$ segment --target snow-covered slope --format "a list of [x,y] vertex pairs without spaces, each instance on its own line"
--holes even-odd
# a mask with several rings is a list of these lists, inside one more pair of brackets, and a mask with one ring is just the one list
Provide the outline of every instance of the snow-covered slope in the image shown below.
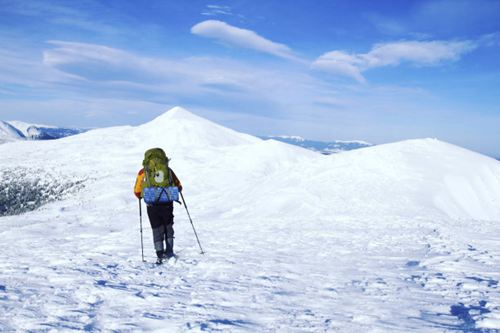
[[[437,140],[425,139],[400,142],[326,156],[273,140],[263,140],[227,129],[177,107],[146,124],[94,130],[56,141],[11,142],[0,146],[2,189],[18,184],[17,173],[39,194],[29,202],[47,202],[64,189],[57,200],[25,215],[0,217],[0,330],[33,330],[58,329],[142,331],[253,331],[431,332],[500,329],[500,296],[498,292],[500,257],[500,162]],[[184,208],[176,205],[176,249],[180,259],[157,268],[140,263],[139,215],[132,187],[146,148],[163,147],[183,185],[187,203],[207,255],[200,255]],[[152,241],[144,208],[145,250],[148,262],[153,260]]]
[[0,121],[0,144],[7,142],[15,141],[24,139],[24,137],[22,133],[8,123],[3,121]]
[[394,214],[410,218],[441,215],[461,219],[475,219],[500,220],[500,165],[496,160],[435,139],[420,139],[382,145],[332,156],[318,169],[327,170],[329,177],[322,177],[320,193],[328,193],[329,200],[336,202],[345,202],[345,206],[335,205],[331,211],[338,213],[346,211],[346,214],[358,214],[362,212],[369,214]]

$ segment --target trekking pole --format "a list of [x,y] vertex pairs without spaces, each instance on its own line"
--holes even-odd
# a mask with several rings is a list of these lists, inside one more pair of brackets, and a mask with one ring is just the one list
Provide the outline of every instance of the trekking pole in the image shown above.
[[201,251],[200,253],[203,254],[205,253],[202,248],[196,231],[192,220],[189,213],[186,203],[183,196],[182,192],[180,192],[182,200],[188,216],[193,229],[195,235],[199,246]]
[[139,208],[140,226],[141,243],[141,247],[142,261],[145,262],[144,257],[143,237],[142,220],[142,210],[141,199],[139,198],[138,200],[139,204]]

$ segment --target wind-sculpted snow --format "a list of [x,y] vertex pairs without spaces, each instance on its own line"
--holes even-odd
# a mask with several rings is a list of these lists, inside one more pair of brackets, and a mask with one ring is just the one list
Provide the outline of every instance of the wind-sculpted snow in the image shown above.
[[[272,140],[266,141],[229,130],[177,108],[144,125],[96,130],[56,141],[8,143],[0,146],[0,171],[31,163],[73,179],[93,178],[82,190],[21,215],[0,217],[0,331],[43,331],[279,332],[499,332],[500,328],[500,206],[500,162],[437,140],[413,140],[326,156]],[[176,259],[156,268],[151,232],[143,206],[144,245],[147,263],[141,263],[138,204],[131,190],[146,148],[163,147],[183,185],[183,192],[206,254],[200,255],[184,206],[175,205]]]
[[84,185],[84,179],[79,180],[72,178],[65,179],[64,175],[57,175],[42,169],[31,169],[18,167],[14,169],[6,168],[0,170],[0,216],[7,215],[13,215],[34,210],[49,202],[60,200],[69,194],[82,189]]

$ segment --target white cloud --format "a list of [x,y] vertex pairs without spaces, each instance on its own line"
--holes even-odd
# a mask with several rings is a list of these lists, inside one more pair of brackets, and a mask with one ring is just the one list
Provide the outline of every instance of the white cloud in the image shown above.
[[387,66],[397,66],[404,62],[422,66],[429,66],[438,65],[446,61],[456,61],[464,54],[471,51],[478,46],[470,41],[400,41],[402,42],[382,43],[374,45],[370,52],[362,54],[349,54],[342,51],[334,51],[323,54],[313,63],[313,67],[322,70],[335,74],[347,76],[353,78],[359,82],[363,82],[367,81],[361,73],[371,68]]
[[43,66],[39,61],[38,54],[17,49],[13,50],[3,49],[0,52],[0,82],[4,83],[7,90],[15,89],[16,86],[25,86],[31,89],[39,89],[54,82],[66,82],[78,80],[77,76],[69,74],[48,66]]
[[317,96],[330,95],[330,88],[325,87],[321,81],[316,79],[307,73],[307,68],[295,67],[293,71],[288,67],[281,69],[276,67],[268,68],[245,63],[237,60],[208,57],[191,57],[183,59],[159,58],[146,57],[130,52],[101,45],[75,42],[51,41],[53,47],[44,51],[43,56],[44,67],[60,71],[65,74],[79,77],[78,87],[84,86],[87,91],[100,93],[105,90],[108,96],[124,96],[131,97],[145,95],[152,100],[178,104],[185,100],[223,100],[230,104],[241,105],[244,100],[248,103],[266,104],[269,109],[279,109],[278,105],[293,105],[306,104]]
[[317,69],[323,70],[333,74],[351,77],[360,82],[365,82],[365,79],[361,73],[361,69],[362,61],[357,55],[350,55],[344,52],[340,51],[333,51],[324,54],[315,61],[312,66]]
[[496,32],[492,33],[483,35],[479,38],[478,43],[482,46],[488,47],[492,47],[500,45],[500,32]]
[[99,62],[105,62],[110,64],[119,65],[120,63],[132,61],[134,57],[126,52],[105,46],[92,44],[75,42],[55,41],[48,41],[48,43],[56,46],[56,48],[43,51],[43,60],[44,64],[55,67],[59,65],[88,61]]
[[195,25],[191,28],[191,32],[196,35],[214,39],[219,41],[225,43],[238,47],[250,49],[265,53],[271,54],[275,56],[293,60],[299,60],[293,53],[291,49],[286,45],[274,42],[265,38],[250,30],[238,28],[221,21],[215,20],[206,20]]
[[476,47],[472,42],[466,41],[448,42],[450,41],[407,41],[401,42],[379,44],[375,45],[373,49],[367,54],[362,56],[366,61],[368,68],[390,65],[399,65],[401,62],[406,61],[420,65],[435,65],[445,61],[451,61],[458,60],[461,55],[472,50]]
[[207,16],[214,16],[223,15],[232,16],[233,14],[230,7],[229,6],[219,5],[206,5],[206,10],[200,14]]
[[101,82],[108,82],[121,85],[129,85],[148,87],[147,89],[156,91],[168,88],[174,91],[186,90],[195,93],[204,87],[213,86],[230,86],[234,89],[245,87],[248,76],[240,65],[226,61],[209,58],[189,58],[178,60],[166,58],[155,58],[142,56],[126,51],[106,46],[86,43],[59,41],[48,41],[56,47],[43,51],[43,62],[46,66],[59,69],[66,73],[80,76],[90,81]]

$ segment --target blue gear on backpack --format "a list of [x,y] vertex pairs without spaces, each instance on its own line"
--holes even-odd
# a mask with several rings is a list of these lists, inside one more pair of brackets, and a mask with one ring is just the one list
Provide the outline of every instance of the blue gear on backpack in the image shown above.
[[144,188],[144,200],[146,204],[159,204],[171,202],[175,201],[179,201],[179,192],[178,187],[174,186],[169,187],[150,187]]

